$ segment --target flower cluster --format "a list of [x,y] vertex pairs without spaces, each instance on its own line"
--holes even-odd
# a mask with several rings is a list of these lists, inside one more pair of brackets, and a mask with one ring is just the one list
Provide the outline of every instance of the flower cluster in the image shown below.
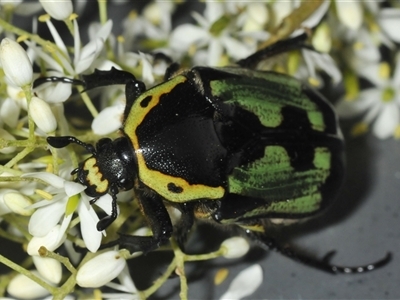
[[[373,133],[379,138],[400,137],[400,53],[398,49],[400,38],[396,31],[400,24],[400,8],[395,1],[333,1],[325,0],[303,3],[297,0],[256,2],[206,1],[203,11],[190,11],[191,21],[174,27],[172,22],[180,4],[170,1],[149,2],[139,13],[134,9],[118,24],[123,32],[115,37],[113,27],[117,20],[107,19],[106,1],[99,1],[99,23],[91,23],[88,29],[89,42],[82,44],[79,14],[90,2],[77,1],[75,8],[70,0],[55,1],[41,0],[37,3],[25,1],[0,2],[0,221],[6,230],[0,229],[1,237],[23,244],[32,262],[28,269],[17,265],[0,254],[0,262],[20,273],[16,276],[11,273],[7,291],[10,296],[21,298],[43,297],[49,294],[62,298],[82,287],[82,294],[106,286],[119,292],[102,297],[145,298],[155,292],[175,270],[181,278],[181,288],[185,290],[186,280],[183,268],[185,262],[219,257],[236,258],[246,255],[249,246],[246,240],[239,238],[225,240],[218,251],[198,256],[184,254],[173,241],[170,247],[176,255],[167,270],[148,290],[137,291],[127,266],[127,261],[141,255],[117,249],[99,250],[102,242],[112,240],[123,223],[132,232],[137,232],[142,221],[139,212],[131,222],[132,212],[140,211],[130,193],[119,193],[119,219],[111,226],[110,237],[97,230],[99,208],[110,215],[111,195],[103,196],[92,205],[83,185],[76,182],[71,174],[85,155],[70,149],[50,150],[45,138],[54,135],[77,136],[84,141],[94,142],[99,135],[113,137],[120,127],[126,100],[123,86],[113,86],[99,92],[87,93],[79,83],[80,76],[93,73],[95,69],[108,70],[112,67],[130,72],[150,87],[162,82],[166,71],[172,60],[187,68],[197,65],[214,66],[230,65],[272,43],[307,31],[312,46],[283,53],[283,59],[268,60],[259,67],[289,74],[317,88],[327,84],[337,85],[344,82],[345,94],[336,107],[340,116],[348,117],[364,113],[362,121],[354,126],[353,134],[365,132],[371,124]],[[262,270],[256,264],[238,275],[222,298],[239,299],[251,294],[261,284]],[[32,30],[26,31],[13,25],[12,18],[19,15],[32,16]],[[48,29],[51,38],[46,39],[36,34],[39,26]],[[61,25],[71,34],[67,37],[58,31]],[[369,85],[360,85],[360,78],[368,79]],[[60,79],[39,81],[35,79],[51,77]],[[324,80],[320,72],[325,73],[330,80]],[[62,248],[63,256],[54,252]],[[85,249],[84,254],[75,248]]]

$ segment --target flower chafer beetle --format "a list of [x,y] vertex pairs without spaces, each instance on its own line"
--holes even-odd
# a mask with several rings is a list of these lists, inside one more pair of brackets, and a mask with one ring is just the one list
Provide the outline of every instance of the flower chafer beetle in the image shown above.
[[[70,136],[48,137],[48,142],[52,147],[61,148],[73,142],[82,146],[93,155],[80,164],[72,173],[76,175],[76,181],[86,186],[86,193],[93,198],[92,203],[108,192],[112,197],[112,214],[100,220],[97,225],[98,231],[107,228],[117,217],[116,195],[121,190],[133,189],[140,207],[152,230],[153,236],[142,236],[120,235],[119,239],[106,245],[119,245],[132,251],[152,251],[167,242],[174,232],[178,241],[182,246],[195,220],[205,220],[224,225],[239,225],[251,237],[261,242],[265,247],[275,249],[287,256],[326,271],[351,273],[368,271],[385,264],[390,260],[390,253],[384,259],[366,266],[349,268],[330,265],[326,259],[320,261],[294,252],[278,243],[263,232],[272,224],[271,219],[297,220],[316,215],[332,203],[342,183],[344,175],[344,144],[335,114],[330,104],[318,93],[290,76],[273,72],[255,71],[255,65],[266,58],[303,46],[304,36],[278,42],[237,63],[235,67],[212,68],[208,67],[197,67],[181,72],[175,72],[174,64],[167,70],[164,82],[146,91],[145,85],[128,72],[113,69],[83,76],[82,81],[65,78],[41,78],[37,84],[47,81],[60,81],[83,85],[86,90],[114,84],[124,84],[126,88],[126,105],[121,137],[113,141],[107,138],[100,139],[95,147]],[[182,212],[182,216],[174,231],[166,206],[173,206]]]

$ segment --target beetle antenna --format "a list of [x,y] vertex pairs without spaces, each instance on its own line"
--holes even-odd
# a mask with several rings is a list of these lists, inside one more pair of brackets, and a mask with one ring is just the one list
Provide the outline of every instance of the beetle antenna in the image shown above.
[[94,146],[90,144],[85,143],[78,139],[72,136],[68,136],[54,137],[49,136],[48,138],[47,136],[47,141],[52,147],[59,148],[63,148],[67,146],[72,143],[78,144],[78,145],[83,147],[89,152],[94,155],[96,155],[96,151]]
[[81,80],[65,77],[49,76],[51,77],[41,77],[37,79],[33,82],[33,88],[35,88],[47,82],[51,82],[53,83],[58,82],[67,83],[65,84],[80,85],[85,86],[85,83]]

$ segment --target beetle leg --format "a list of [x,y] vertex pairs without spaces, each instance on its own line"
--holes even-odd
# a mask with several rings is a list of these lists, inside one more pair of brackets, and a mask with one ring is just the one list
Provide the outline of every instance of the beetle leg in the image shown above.
[[283,246],[278,243],[272,238],[268,237],[263,234],[247,233],[251,236],[257,241],[262,243],[261,247],[265,248],[265,246],[270,250],[275,250],[285,256],[294,260],[315,268],[326,272],[335,274],[340,273],[350,274],[357,273],[363,273],[371,271],[384,266],[390,262],[392,256],[390,252],[383,258],[375,262],[362,266],[350,267],[333,265],[328,262],[335,252],[336,251],[331,251],[326,254],[323,259],[320,260],[307,255],[301,254],[295,251],[291,248],[287,246]]
[[118,239],[102,246],[101,248],[107,248],[111,246],[118,245],[122,248],[128,249],[131,253],[141,251],[146,253],[155,249],[166,243],[168,241],[172,234],[173,229],[170,218],[162,199],[159,195],[145,195],[141,191],[138,196],[140,206],[143,214],[147,219],[148,223],[152,230],[154,236],[136,236],[121,234]]
[[178,245],[183,252],[185,248],[185,243],[187,239],[188,234],[193,226],[194,220],[193,205],[190,203],[183,203],[180,207],[181,213],[182,213],[181,217],[179,221],[175,226],[175,230],[174,235],[176,241],[177,241]]
[[258,51],[244,59],[240,60],[236,63],[240,66],[245,68],[254,69],[257,65],[259,63],[264,60],[272,57],[289,51],[296,50],[303,48],[314,50],[312,46],[304,44],[304,43],[308,36],[305,32],[303,34],[296,36],[296,37],[279,41],[269,46]]

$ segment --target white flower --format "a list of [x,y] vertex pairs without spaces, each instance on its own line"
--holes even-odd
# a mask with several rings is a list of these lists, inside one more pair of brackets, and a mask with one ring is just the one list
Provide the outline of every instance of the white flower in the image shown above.
[[25,50],[16,42],[8,38],[4,38],[1,42],[0,47],[0,62],[6,76],[15,86],[22,87],[28,85],[32,83],[33,72],[32,65],[27,55]]
[[6,192],[1,195],[6,206],[7,205],[13,213],[24,216],[28,216],[32,215],[33,211],[32,209],[27,209],[27,207],[31,205],[32,201],[27,197],[21,194],[20,192],[11,190],[11,191]]
[[56,250],[65,240],[66,236],[64,232],[61,232],[61,227],[60,225],[56,225],[44,236],[39,237],[37,236],[33,236],[31,240],[29,242],[27,248],[27,253],[32,256],[37,255],[35,256],[39,255],[38,250],[39,252],[40,247],[44,246],[47,250],[52,251]]
[[[13,297],[21,299],[25,299],[42,298],[50,293],[47,290],[37,283],[24,275],[18,274],[14,277],[13,277],[7,287],[7,292]],[[32,271],[33,274],[39,277],[41,276],[36,271]]]
[[58,260],[48,257],[32,256],[33,261],[36,268],[39,273],[43,278],[49,282],[56,284],[60,283],[60,282],[62,278],[62,266],[61,264]]
[[337,106],[337,111],[340,117],[347,118],[355,116],[364,113],[363,121],[356,126],[353,131],[356,134],[366,130],[369,123],[373,123],[372,127],[372,131],[377,138],[385,139],[395,134],[400,122],[400,60],[399,60],[392,78],[389,77],[390,71],[390,67],[385,63],[368,65],[360,72],[365,77],[371,81],[376,87],[366,89],[360,92],[356,99],[342,99]]
[[[67,48],[58,32],[50,20],[46,20],[47,25],[57,46],[60,51],[55,51],[50,55],[45,51],[31,42],[27,41],[25,42],[34,52],[40,61],[39,64],[45,64],[46,69],[51,70],[48,75],[62,77],[67,76],[74,77],[84,72],[90,68],[103,49],[105,42],[111,32],[112,26],[112,21],[108,20],[97,32],[94,38],[85,46],[81,48],[81,42],[78,24],[76,20],[73,21],[74,27],[74,59],[72,61],[68,53]],[[36,88],[35,91],[39,97],[50,103],[57,103],[64,102],[71,94],[72,85],[63,83],[45,83]],[[50,88],[50,91],[45,90]]]
[[[50,200],[43,200],[31,206],[37,209],[30,218],[29,225],[29,231],[33,236],[42,237],[48,234],[62,219],[61,226],[59,233],[60,237],[65,232],[72,218],[72,214],[76,209],[80,217],[80,225],[83,239],[87,248],[92,252],[98,251],[101,241],[102,233],[96,230],[96,225],[99,220],[94,210],[90,204],[87,195],[82,192],[86,187],[78,183],[65,180],[62,178],[53,174],[41,172],[37,173],[24,174],[25,177],[34,177],[39,178],[52,185],[46,190],[54,197]],[[107,195],[96,201],[96,205],[102,207],[106,212],[111,213],[109,202],[107,203],[107,199],[110,201],[111,196]]]
[[242,237],[231,237],[233,238],[226,239],[221,245],[221,247],[225,249],[223,256],[230,259],[233,258],[238,258],[244,256],[248,251],[250,247],[248,242],[247,241],[247,240]]
[[399,43],[400,41],[400,35],[398,31],[398,29],[400,26],[400,8],[385,8],[380,11],[377,16],[377,21],[379,24],[383,32],[392,40],[397,43]]
[[[16,140],[16,138],[7,131],[2,128],[0,128],[0,138],[4,139],[5,140]],[[0,151],[0,153],[4,154],[8,154],[12,153],[16,151],[16,147],[12,146],[8,146],[10,147],[1,148]]]
[[248,56],[256,50],[256,43],[245,44],[234,38],[232,36],[234,30],[230,24],[225,24],[223,28],[218,30],[218,32],[214,32],[213,24],[223,19],[224,13],[223,4],[219,2],[207,2],[204,17],[196,12],[191,15],[195,18],[199,25],[185,24],[179,26],[171,33],[170,46],[175,52],[187,52],[191,46],[195,46],[199,48],[207,47],[206,52],[197,50],[195,56],[194,61],[198,64],[204,64],[210,66],[219,66],[224,49],[229,56],[236,60]]
[[41,99],[37,97],[32,97],[31,101],[29,105],[29,113],[33,120],[40,130],[46,133],[54,132],[57,126],[57,122],[53,113],[48,103]]
[[112,250],[103,253],[90,260],[80,267],[77,273],[76,281],[79,286],[84,287],[89,287],[93,288],[100,287],[108,283],[119,275],[122,271],[126,265],[125,259],[120,255],[119,251]]
[[263,282],[263,275],[262,270],[260,265],[256,264],[247,268],[242,271],[234,278],[229,287],[227,291],[221,296],[220,300],[232,300],[241,299],[254,293]]
[[71,0],[39,0],[45,11],[53,18],[57,20],[64,20],[66,19],[72,14],[73,10],[73,6]]
[[337,16],[340,22],[348,28],[352,30],[358,30],[361,26],[363,19],[363,13],[362,2],[358,0],[354,1],[343,1],[335,0]]

